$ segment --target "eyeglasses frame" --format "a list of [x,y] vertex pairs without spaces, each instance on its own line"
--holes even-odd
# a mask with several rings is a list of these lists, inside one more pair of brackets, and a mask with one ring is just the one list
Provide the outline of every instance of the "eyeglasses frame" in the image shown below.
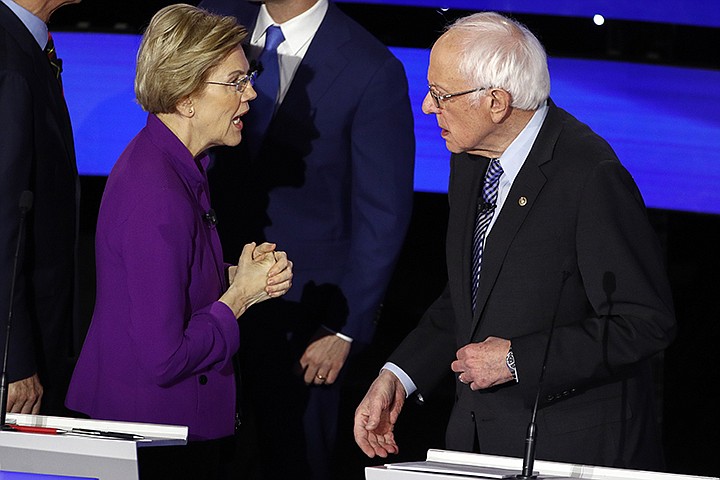
[[249,85],[253,86],[259,73],[259,69],[254,69],[244,75],[237,80],[233,82],[209,81],[204,82],[207,84],[221,85],[226,86],[230,86],[235,87],[235,91],[242,94]]
[[483,87],[471,89],[464,91],[439,95],[434,89],[436,87],[433,85],[428,85],[429,94],[433,99],[435,104],[438,109],[443,109],[442,102],[451,98],[461,96],[480,91],[487,90],[487,87]]

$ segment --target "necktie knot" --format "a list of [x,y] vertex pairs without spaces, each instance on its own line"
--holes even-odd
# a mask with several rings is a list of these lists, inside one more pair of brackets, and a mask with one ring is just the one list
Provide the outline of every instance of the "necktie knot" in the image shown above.
[[499,180],[503,172],[500,162],[496,159],[492,159],[485,176],[482,195],[485,203],[496,203]]
[[272,25],[266,31],[266,37],[265,46],[263,52],[270,50],[276,51],[277,48],[285,39],[280,26]]

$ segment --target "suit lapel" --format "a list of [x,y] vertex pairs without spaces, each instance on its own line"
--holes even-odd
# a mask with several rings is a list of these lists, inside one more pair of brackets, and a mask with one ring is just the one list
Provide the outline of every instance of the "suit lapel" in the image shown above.
[[341,51],[342,46],[351,39],[350,33],[344,22],[337,18],[339,11],[335,5],[329,3],[327,12],[297,70],[282,104],[280,106],[273,122],[280,120],[289,112],[299,109],[306,109],[307,105],[314,106],[329,90],[331,85],[350,60]]
[[546,177],[542,170],[542,165],[551,160],[554,147],[562,127],[557,115],[557,108],[549,99],[549,112],[526,160],[515,179],[508,195],[493,227],[487,238],[482,260],[482,270],[477,299],[477,306],[470,332],[470,339],[474,336],[487,301],[492,291],[510,246],[526,218],[530,213],[546,181]]

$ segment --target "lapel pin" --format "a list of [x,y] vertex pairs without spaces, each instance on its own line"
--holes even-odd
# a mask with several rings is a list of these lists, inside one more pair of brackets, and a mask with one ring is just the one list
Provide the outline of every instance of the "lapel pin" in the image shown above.
[[522,207],[526,206],[527,202],[527,198],[524,196],[520,196],[518,200],[518,205]]

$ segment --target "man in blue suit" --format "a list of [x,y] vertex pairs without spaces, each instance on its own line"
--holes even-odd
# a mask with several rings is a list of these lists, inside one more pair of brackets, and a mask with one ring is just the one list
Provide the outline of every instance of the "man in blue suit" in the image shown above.
[[[274,114],[265,133],[254,131],[264,110],[255,101],[245,121],[244,140],[237,149],[218,150],[210,177],[221,237],[228,260],[236,258],[245,241],[267,239],[282,244],[294,262],[294,285],[286,298],[254,313],[257,320],[243,322],[241,335],[246,348],[241,357],[246,409],[253,410],[259,438],[259,458],[266,478],[279,478],[290,472],[294,478],[328,478],[336,436],[340,383],[348,359],[371,340],[380,306],[402,245],[411,214],[414,159],[413,123],[403,66],[386,47],[327,0],[268,0],[262,3],[239,0],[205,0],[200,6],[218,13],[235,16],[249,31],[247,50],[249,59],[259,62],[269,27],[279,26],[283,34],[277,48],[280,90],[274,96]],[[256,87],[259,97],[264,95],[262,77],[276,66],[264,64]],[[281,451],[283,462],[262,461],[263,451],[273,458]]]

